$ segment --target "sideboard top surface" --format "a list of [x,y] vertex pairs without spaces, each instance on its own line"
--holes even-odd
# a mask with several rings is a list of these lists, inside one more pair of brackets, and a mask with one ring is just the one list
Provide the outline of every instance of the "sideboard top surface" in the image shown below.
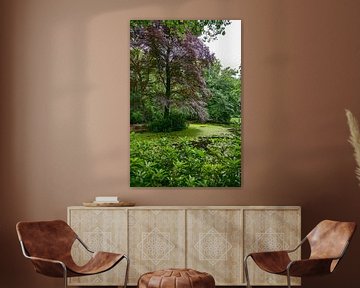
[[95,207],[75,206],[69,206],[68,209],[130,209],[135,210],[140,209],[138,210],[151,209],[159,209],[170,210],[174,209],[175,210],[198,209],[202,210],[203,209],[213,209],[230,210],[235,209],[233,210],[243,209],[250,210],[254,209],[255,210],[260,209],[258,210],[265,209],[270,209],[293,210],[301,210],[301,206],[143,206],[121,207]]

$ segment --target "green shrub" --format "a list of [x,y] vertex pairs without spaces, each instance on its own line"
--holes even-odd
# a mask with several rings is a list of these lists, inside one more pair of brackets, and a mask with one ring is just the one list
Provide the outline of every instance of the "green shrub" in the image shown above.
[[187,127],[186,117],[182,114],[177,112],[171,112],[168,117],[164,118],[162,115],[158,115],[150,122],[148,126],[150,131],[155,132],[165,132],[178,131],[186,129]]
[[144,118],[141,112],[139,111],[132,111],[130,114],[130,123],[133,124],[140,124],[144,123]]
[[236,136],[209,137],[191,138],[184,137],[174,138],[159,138],[145,139],[137,137],[136,133],[131,134],[130,179],[130,183],[131,187],[237,187],[241,186],[241,175],[240,171],[241,161],[241,146],[240,137]]

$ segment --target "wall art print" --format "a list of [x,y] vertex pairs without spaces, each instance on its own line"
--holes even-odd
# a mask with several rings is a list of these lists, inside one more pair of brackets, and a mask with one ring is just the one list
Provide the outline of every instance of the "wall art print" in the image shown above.
[[130,20],[130,187],[241,187],[241,32],[241,20]]

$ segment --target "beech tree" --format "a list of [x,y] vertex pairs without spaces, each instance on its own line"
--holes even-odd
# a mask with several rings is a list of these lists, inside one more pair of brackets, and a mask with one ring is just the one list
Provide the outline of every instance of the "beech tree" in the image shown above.
[[[131,78],[132,91],[137,91],[143,97],[149,97],[161,107],[164,119],[168,117],[172,108],[198,115],[199,120],[207,120],[206,101],[210,95],[205,82],[203,72],[216,59],[203,41],[210,41],[220,34],[225,34],[224,30],[229,21],[219,20],[133,20],[130,25],[131,70],[133,74]],[[155,78],[153,83],[151,77]],[[146,90],[150,85],[151,89]]]

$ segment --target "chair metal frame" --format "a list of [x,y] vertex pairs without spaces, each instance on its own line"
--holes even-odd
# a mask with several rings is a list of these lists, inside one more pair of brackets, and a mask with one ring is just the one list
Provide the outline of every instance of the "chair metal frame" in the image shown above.
[[[61,265],[63,269],[64,287],[67,288],[68,286],[68,280],[67,273],[68,275],[68,270],[66,266],[62,261],[50,259],[42,258],[31,256],[28,254],[24,245],[23,241],[19,240],[21,247],[22,252],[25,258],[32,260],[42,261]],[[127,255],[123,255],[123,256],[126,260],[126,268],[125,277],[124,281],[123,288],[127,288],[128,277],[129,271],[130,260],[128,256]],[[75,232],[76,237],[76,241],[77,239],[87,251],[92,254],[96,253],[90,249],[89,248],[79,237]],[[122,261],[119,261],[116,265],[120,263]],[[94,274],[88,274],[90,275],[88,276],[92,275]]]

